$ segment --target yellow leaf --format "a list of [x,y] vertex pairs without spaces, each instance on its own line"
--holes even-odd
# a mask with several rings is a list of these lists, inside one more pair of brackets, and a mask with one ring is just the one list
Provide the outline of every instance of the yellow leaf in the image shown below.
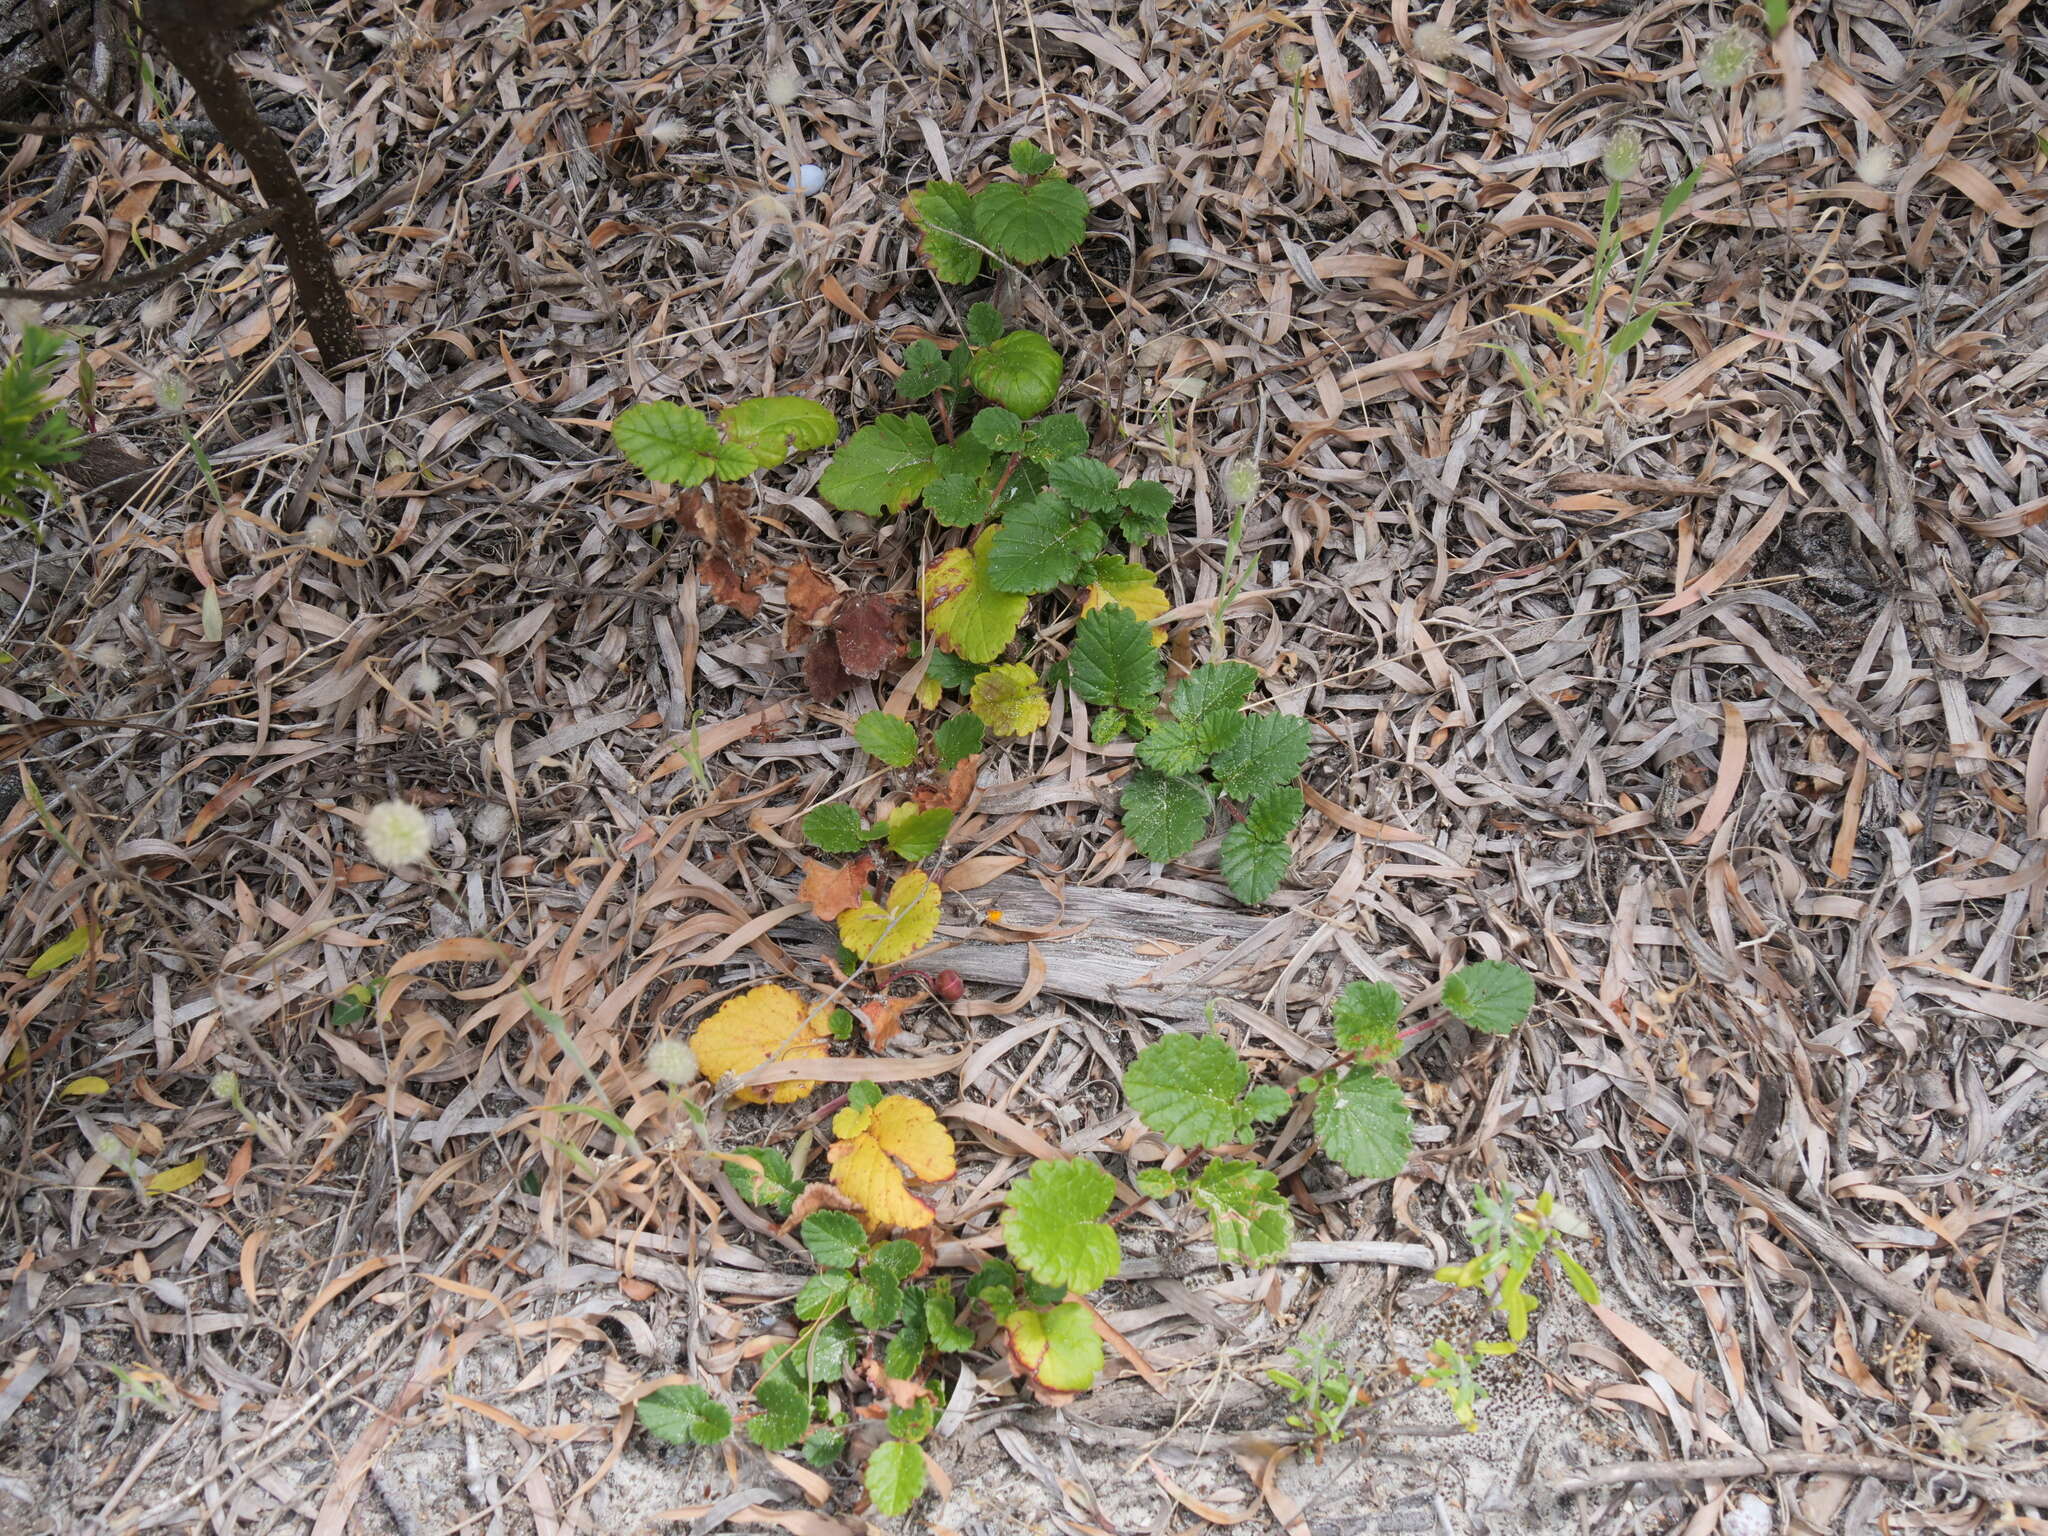
[[67,1083],[60,1091],[60,1095],[65,1097],[78,1096],[95,1096],[109,1093],[111,1085],[104,1078],[96,1076],[84,1076]]
[[915,694],[916,701],[923,709],[935,709],[943,697],[943,687],[937,680],[928,676],[919,682]]
[[73,929],[62,939],[45,949],[29,966],[26,977],[32,980],[67,966],[81,957],[86,951],[90,938],[90,930],[82,925]]
[[900,878],[891,886],[886,907],[869,898],[837,920],[841,942],[864,962],[879,966],[894,965],[929,941],[935,933],[940,915],[939,888],[921,871],[911,871]]
[[1576,349],[1584,347],[1585,333],[1581,327],[1570,322],[1550,308],[1539,305],[1512,304],[1508,306],[1513,311],[1543,320],[1551,326],[1558,336]]
[[28,1057],[28,1051],[25,1041],[17,1041],[8,1054],[4,1076],[0,1076],[0,1082],[12,1082],[24,1073]]
[[995,531],[990,527],[979,536],[971,549],[959,548],[946,552],[926,570],[921,583],[931,634],[940,645],[968,662],[992,662],[1014,637],[1030,600],[1023,595],[1006,593],[994,587],[988,577],[989,554]]
[[[690,1042],[701,1071],[714,1084],[729,1074],[742,1075],[767,1061],[822,1058],[829,1053],[828,1011],[821,1009],[807,1011],[799,998],[787,989],[768,983],[729,1000],[699,1025]],[[803,1081],[740,1089],[734,1096],[748,1103],[790,1103],[805,1097],[816,1088],[816,1082]]]
[[1027,664],[1016,663],[992,666],[974,678],[970,698],[971,707],[994,735],[1001,737],[1027,737],[1046,724],[1050,716],[1050,704],[1042,684]]
[[[1109,604],[1124,606],[1140,621],[1149,621],[1166,613],[1171,606],[1153,571],[1129,562],[1120,562],[1119,566],[1108,569],[1087,591],[1083,606],[1084,612]],[[1155,627],[1152,632],[1155,645],[1164,644],[1165,631]]]
[[201,1153],[189,1161],[161,1170],[150,1178],[144,1186],[146,1193],[152,1195],[168,1195],[188,1187],[204,1176],[207,1165],[206,1155]]
[[877,1223],[907,1228],[923,1228],[935,1219],[931,1205],[910,1192],[899,1162],[920,1180],[933,1181],[952,1178],[957,1168],[954,1142],[928,1105],[906,1096],[890,1095],[869,1110],[844,1110],[834,1120],[835,1133],[843,1137],[828,1149],[833,1182]]

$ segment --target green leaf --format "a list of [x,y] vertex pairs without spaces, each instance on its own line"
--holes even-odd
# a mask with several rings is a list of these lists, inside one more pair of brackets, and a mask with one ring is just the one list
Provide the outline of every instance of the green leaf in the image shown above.
[[1014,1306],[1018,1277],[1015,1268],[1002,1260],[986,1260],[980,1269],[969,1275],[964,1284],[963,1297],[969,1303],[977,1301],[988,1303],[993,1310],[1002,1311]]
[[953,822],[955,813],[947,808],[935,808],[910,814],[889,822],[886,837],[889,849],[903,860],[915,863],[929,857],[941,847]]
[[939,474],[933,457],[938,446],[930,425],[922,416],[885,416],[855,432],[835,453],[818,484],[819,495],[833,507],[877,516],[906,509]]
[[1211,805],[1207,788],[1195,779],[1171,776],[1148,769],[1134,774],[1123,792],[1120,815],[1123,829],[1145,858],[1162,864],[1182,857],[1201,841],[1207,829]]
[[906,1513],[925,1488],[926,1474],[923,1452],[914,1442],[890,1439],[877,1448],[868,1460],[863,1473],[863,1485],[877,1513],[891,1518]]
[[[949,770],[961,760],[978,754],[983,749],[986,727],[980,717],[970,710],[951,717],[934,732],[932,743],[937,765],[941,770]],[[934,653],[934,661],[937,656],[945,653]],[[929,668],[926,676],[932,676]]]
[[1173,500],[1167,487],[1156,481],[1141,479],[1121,489],[1118,497],[1123,511],[1118,521],[1118,537],[1128,543],[1137,544],[1166,533]]
[[917,1244],[905,1239],[895,1239],[878,1246],[863,1265],[863,1274],[883,1274],[899,1282],[906,1282],[916,1271],[925,1256]]
[[1090,719],[1090,741],[1097,745],[1103,745],[1117,740],[1131,725],[1131,718],[1125,711],[1113,708],[1106,708],[1097,711]]
[[926,1328],[933,1346],[944,1353],[961,1353],[973,1347],[975,1340],[973,1330],[959,1325],[950,1281],[940,1281],[925,1295],[924,1302]]
[[848,1308],[854,1319],[864,1327],[875,1330],[895,1320],[902,1306],[902,1293],[898,1282],[888,1274],[868,1272],[849,1284],[846,1297]]
[[1002,406],[989,406],[978,410],[969,429],[974,440],[994,453],[1014,453],[1022,450],[1029,440],[1022,420],[1017,413]]
[[1277,841],[1286,838],[1298,824],[1305,810],[1305,799],[1300,789],[1290,784],[1269,790],[1256,797],[1247,808],[1244,823],[1253,836],[1270,841]]
[[1032,331],[1013,331],[975,353],[969,376],[974,387],[985,397],[1027,418],[1045,411],[1055,398],[1063,372],[1063,358],[1043,336]]
[[1242,903],[1255,906],[1268,902],[1282,882],[1291,863],[1292,853],[1286,842],[1259,838],[1244,823],[1230,827],[1223,837],[1219,852],[1220,869],[1233,895]]
[[894,767],[907,767],[916,759],[918,747],[915,731],[905,719],[877,710],[864,713],[854,726],[853,734],[857,743],[872,756]]
[[693,1444],[705,1447],[725,1440],[732,1430],[731,1411],[713,1399],[704,1387],[691,1383],[666,1385],[635,1400],[637,1421],[654,1437],[672,1445]]
[[967,527],[983,521],[991,512],[989,498],[975,477],[950,473],[940,477],[924,490],[923,505],[937,523],[948,527]]
[[1044,1310],[1018,1309],[1001,1318],[1013,1362],[1041,1385],[1055,1391],[1078,1392],[1093,1384],[1104,1362],[1103,1344],[1086,1307],[1077,1302],[1064,1302]]
[[1403,1009],[1399,992],[1388,983],[1359,981],[1348,984],[1340,993],[1332,1006],[1332,1029],[1339,1050],[1388,1059],[1399,1055],[1398,1022]]
[[1265,1123],[1285,1116],[1292,1104],[1292,1097],[1286,1089],[1276,1084],[1255,1085],[1244,1098],[1243,1111],[1245,1118],[1252,1123]]
[[905,211],[920,232],[921,255],[940,281],[956,285],[972,283],[981,273],[983,258],[976,223],[974,200],[956,182],[934,181],[912,192],[905,201]]
[[613,440],[630,461],[653,481],[691,487],[701,483],[713,474],[722,445],[714,427],[701,411],[665,400],[639,403],[620,413],[613,423]]
[[24,979],[33,980],[60,970],[72,964],[85,954],[90,942],[91,930],[84,924],[69,929],[65,936],[44,948],[28,966]]
[[1033,459],[1046,463],[1070,458],[1086,453],[1089,445],[1088,431],[1078,416],[1072,413],[1058,413],[1038,419],[1031,429],[1025,452]]
[[766,1451],[781,1452],[803,1437],[811,1422],[810,1392],[804,1387],[782,1375],[770,1373],[757,1382],[755,1400],[759,1411],[748,1420],[746,1427],[750,1440]]
[[996,306],[984,301],[979,301],[970,306],[966,319],[966,334],[968,342],[975,347],[985,346],[997,340],[1005,331],[1005,321]]
[[1148,766],[1170,775],[1190,775],[1198,773],[1214,754],[1241,733],[1245,717],[1235,713],[1213,712],[1193,719],[1170,717],[1159,722],[1138,746],[1138,757]]
[[1343,1077],[1318,1089],[1314,1111],[1315,1132],[1324,1152],[1354,1177],[1385,1179],[1396,1177],[1405,1169],[1412,1150],[1411,1118],[1398,1085],[1371,1067],[1354,1067]]
[[1309,753],[1310,737],[1307,721],[1297,715],[1272,714],[1249,716],[1237,737],[1215,755],[1209,770],[1219,789],[1230,798],[1245,801],[1298,778]]
[[1249,1070],[1229,1042],[1214,1034],[1171,1033],[1141,1050],[1124,1073],[1123,1083],[1126,1099],[1147,1127],[1173,1147],[1217,1147],[1237,1140],[1243,1123],[1238,1104],[1249,1079]]
[[1600,1300],[1600,1293],[1596,1282],[1580,1263],[1560,1245],[1553,1250],[1571,1286],[1581,1299],[1589,1305],[1597,1305]]
[[758,1173],[744,1162],[729,1162],[724,1165],[729,1179],[738,1193],[751,1204],[767,1206],[786,1214],[803,1187],[783,1153],[761,1146],[743,1146],[733,1150],[739,1156],[752,1159],[759,1168]]
[[1097,460],[1086,457],[1069,457],[1052,463],[1048,470],[1048,483],[1066,500],[1092,514],[1112,512],[1119,503],[1118,477],[1113,469]]
[[919,339],[911,343],[904,353],[902,370],[896,379],[895,388],[899,398],[909,402],[924,399],[940,388],[952,382],[952,372],[947,355],[930,339]]
[[849,1107],[858,1110],[871,1110],[879,1104],[884,1096],[883,1090],[874,1082],[862,1081],[849,1085],[846,1096]]
[[1047,179],[1028,186],[1007,182],[993,182],[972,198],[973,219],[984,243],[1018,263],[1031,264],[1074,250],[1085,236],[1089,205],[1084,192],[1065,180]]
[[1610,339],[1606,347],[1610,358],[1619,359],[1635,346],[1643,342],[1653,328],[1661,306],[1653,303],[1642,312],[1634,315],[1620,327]]
[[[965,660],[949,651],[934,648],[929,654],[925,678],[938,683],[944,689],[955,692],[964,692],[971,689],[974,679],[985,669],[984,665]],[[938,744],[936,735],[933,744],[936,750]]]
[[1028,595],[1046,592],[1071,579],[1083,563],[1101,550],[1104,533],[1093,521],[1075,519],[1073,511],[1054,497],[1044,496],[1009,509],[991,544],[988,569],[990,582],[1000,591]]
[[1019,138],[1012,142],[1009,152],[1010,165],[1019,176],[1033,177],[1040,176],[1052,170],[1056,162],[1053,157],[1028,138]]
[[907,1406],[891,1407],[886,1415],[885,1424],[890,1435],[898,1439],[914,1442],[922,1441],[932,1431],[936,1418],[936,1408],[930,1397],[918,1397]]
[[828,409],[810,400],[791,396],[771,396],[740,402],[722,411],[719,423],[728,442],[746,450],[757,467],[775,467],[792,454],[830,446],[838,436],[838,421]]
[[1121,1254],[1115,1231],[1096,1219],[1107,1210],[1115,1195],[1115,1180],[1090,1158],[1076,1158],[1064,1161],[1039,1161],[1025,1178],[1013,1181],[1006,1195],[1003,1234],[1009,1256],[1042,1283],[1078,1292],[1091,1292],[1119,1270]]
[[838,854],[857,852],[870,838],[858,813],[845,804],[831,803],[814,808],[803,820],[803,832],[807,841],[822,851]]
[[801,1321],[813,1321],[835,1311],[845,1303],[853,1278],[846,1270],[833,1269],[808,1277],[792,1303],[792,1310]]
[[844,1430],[821,1427],[814,1430],[804,1438],[800,1454],[811,1467],[823,1469],[838,1460],[845,1453],[848,1437]]
[[1158,649],[1152,644],[1149,627],[1121,604],[1107,604],[1084,613],[1079,620],[1069,662],[1071,687],[1088,703],[1131,713],[1149,713],[1164,685],[1164,672]]
[[969,434],[961,434],[954,442],[938,444],[934,451],[934,463],[941,476],[957,474],[971,478],[979,477],[988,469],[991,459],[990,450]]
[[1218,715],[1234,715],[1243,705],[1258,680],[1258,671],[1247,663],[1227,661],[1207,664],[1195,669],[1176,688],[1170,703],[1170,711],[1176,718],[1192,721]]
[[1151,1199],[1161,1199],[1170,1196],[1180,1188],[1182,1183],[1180,1175],[1175,1171],[1155,1166],[1140,1168],[1133,1176],[1133,1183],[1140,1193]]
[[1210,1218],[1220,1259],[1258,1265],[1272,1264],[1286,1253],[1292,1238],[1292,1224],[1286,1200],[1279,1192],[1276,1174],[1249,1161],[1216,1158],[1188,1187],[1191,1198]]
[[1517,964],[1482,960],[1463,967],[1445,980],[1442,997],[1444,1007],[1472,1028],[1494,1035],[1506,1035],[1530,1013],[1534,1002],[1534,982],[1530,974]]
[[859,1221],[849,1213],[838,1211],[819,1211],[805,1218],[800,1227],[802,1242],[823,1269],[850,1270],[867,1250],[866,1234]]

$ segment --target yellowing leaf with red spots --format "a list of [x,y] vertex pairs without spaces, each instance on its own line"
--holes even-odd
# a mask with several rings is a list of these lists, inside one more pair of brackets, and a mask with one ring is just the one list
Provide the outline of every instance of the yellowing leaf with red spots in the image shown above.
[[832,1130],[840,1138],[828,1150],[833,1183],[880,1224],[915,1229],[932,1224],[933,1207],[909,1191],[903,1168],[922,1182],[951,1178],[957,1168],[954,1143],[929,1106],[906,1096],[890,1095],[869,1109],[848,1108],[835,1117]]
[[893,883],[885,906],[869,898],[837,919],[841,943],[863,961],[876,966],[894,965],[932,939],[940,917],[940,889],[921,871],[911,871]]
[[997,737],[1021,737],[1031,735],[1046,724],[1050,717],[1050,705],[1044,687],[1028,665],[1015,663],[991,666],[974,678],[970,698],[972,709]]
[[[767,1061],[822,1058],[829,1053],[828,1010],[807,1008],[795,994],[772,983],[754,988],[729,1000],[699,1025],[690,1042],[701,1071],[714,1084],[729,1074],[742,1075]],[[791,1103],[815,1090],[816,1082],[803,1081],[740,1089],[734,1096],[747,1103]]]

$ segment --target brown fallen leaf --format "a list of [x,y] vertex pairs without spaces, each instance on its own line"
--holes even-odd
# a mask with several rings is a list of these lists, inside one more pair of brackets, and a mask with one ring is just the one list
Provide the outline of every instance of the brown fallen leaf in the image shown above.
[[805,656],[803,671],[806,688],[813,700],[820,703],[833,702],[851,686],[851,679],[843,666],[836,642],[829,633],[820,638]]
[[785,644],[793,648],[801,644],[824,620],[825,612],[839,596],[839,588],[807,561],[799,560],[783,570],[788,616],[785,628]]
[[867,882],[875,862],[872,855],[863,853],[845,865],[837,867],[819,861],[805,860],[805,875],[798,892],[799,899],[811,903],[815,916],[824,921],[834,921],[843,913],[857,907],[866,895]]
[[906,607],[901,594],[861,594],[844,597],[833,619],[832,630],[843,666],[854,676],[874,680],[906,654],[904,630]]
[[886,995],[860,1005],[858,1010],[865,1035],[872,1050],[879,1051],[885,1048],[902,1029],[902,1017],[921,999],[915,998],[899,998]]

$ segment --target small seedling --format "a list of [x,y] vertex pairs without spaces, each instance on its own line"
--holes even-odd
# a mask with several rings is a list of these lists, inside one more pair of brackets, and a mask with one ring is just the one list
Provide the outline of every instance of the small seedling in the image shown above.
[[1312,1337],[1287,1351],[1293,1363],[1292,1370],[1268,1369],[1268,1379],[1285,1391],[1294,1409],[1284,1421],[1291,1428],[1308,1435],[1318,1456],[1324,1447],[1344,1437],[1344,1422],[1353,1410],[1370,1401],[1353,1375],[1337,1358],[1324,1337]]
[[59,493],[50,469],[77,457],[81,434],[48,393],[60,362],[63,338],[38,326],[25,327],[17,353],[0,372],[0,513],[34,532],[36,524],[30,501],[35,492],[54,497]]

